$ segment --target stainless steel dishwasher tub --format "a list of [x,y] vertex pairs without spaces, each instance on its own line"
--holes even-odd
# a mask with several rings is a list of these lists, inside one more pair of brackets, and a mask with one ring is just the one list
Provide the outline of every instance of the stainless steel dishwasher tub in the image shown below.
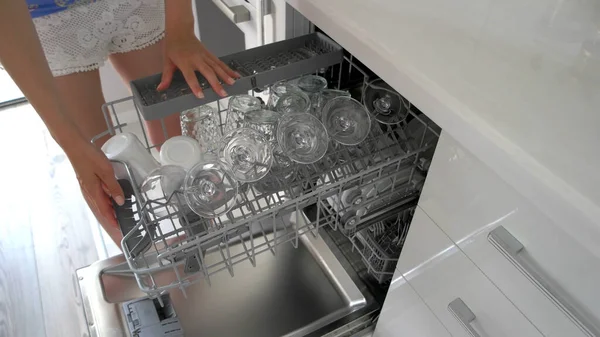
[[[204,280],[185,289],[188,298],[179,290],[170,291],[170,299],[185,336],[261,336],[305,336],[345,318],[355,316],[367,306],[367,299],[356,284],[356,278],[349,275],[339,259],[321,237],[315,237],[310,233],[301,237],[297,248],[287,244],[276,247],[276,256],[268,252],[257,255],[255,268],[248,260],[236,265],[234,278],[226,271],[212,275],[210,285]],[[122,303],[144,296],[133,277],[104,274],[103,270],[126,262],[122,255],[95,263],[78,271],[80,287],[91,336],[130,336],[126,317],[123,313]],[[233,252],[242,251],[243,247],[240,243],[230,246]]]

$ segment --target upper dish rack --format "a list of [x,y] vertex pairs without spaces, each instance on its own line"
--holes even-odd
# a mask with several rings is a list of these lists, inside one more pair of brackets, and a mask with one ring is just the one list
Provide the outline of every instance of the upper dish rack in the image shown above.
[[[422,155],[434,147],[440,132],[436,125],[419,115],[408,102],[408,118],[398,125],[373,124],[369,137],[358,146],[341,146],[330,142],[328,151],[323,159],[313,164],[299,165],[293,182],[277,191],[261,192],[251,183],[243,193],[239,193],[236,206],[223,216],[213,219],[203,219],[194,214],[180,211],[186,207],[171,208],[172,203],[185,200],[180,190],[162,199],[155,199],[142,203],[139,189],[135,182],[131,183],[123,217],[126,221],[119,220],[125,235],[121,245],[129,267],[128,273],[133,273],[141,290],[154,297],[171,289],[178,288],[185,292],[185,287],[202,280],[210,283],[211,275],[226,270],[233,276],[236,264],[247,261],[254,265],[258,254],[268,251],[276,255],[278,246],[288,242],[297,247],[300,236],[309,233],[315,236],[324,225],[351,235],[361,230],[361,225],[404,202],[414,202],[418,196],[424,180],[427,159]],[[148,149],[152,150],[145,132],[143,113],[135,103],[137,120],[131,124],[120,121],[119,112],[124,107],[131,107],[132,97],[106,104],[103,108],[110,129],[94,138],[127,131],[137,128],[142,130],[142,140]],[[344,78],[358,75],[363,90],[372,78],[352,57],[344,57],[342,62],[327,69],[327,73],[336,77],[338,90]],[[215,101],[223,128],[227,110],[225,100]],[[308,220],[302,212],[309,205],[317,205],[316,220]],[[233,242],[241,242],[244,249],[242,253],[233,253],[229,248]],[[407,133],[406,127],[411,123],[420,125],[418,135]],[[124,164],[124,183],[133,181]],[[121,268],[113,273],[124,273]]]

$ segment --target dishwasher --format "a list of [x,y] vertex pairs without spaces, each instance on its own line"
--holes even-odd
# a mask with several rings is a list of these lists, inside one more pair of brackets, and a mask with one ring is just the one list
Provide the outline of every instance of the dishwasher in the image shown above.
[[[293,182],[275,191],[262,191],[251,184],[236,196],[236,205],[222,217],[207,219],[193,215],[160,217],[153,212],[168,200],[152,200],[144,202],[130,168],[123,162],[113,162],[115,173],[126,195],[126,205],[116,207],[117,218],[123,234],[122,255],[99,261],[77,271],[86,322],[91,336],[364,336],[373,330],[392,278],[441,130],[414,106],[334,41],[320,32],[248,50],[221,58],[243,77],[226,90],[231,94],[251,94],[265,98],[271,84],[309,74],[317,74],[327,79],[329,87],[346,90],[366,107],[372,117],[370,135],[357,146],[342,146],[331,142],[324,158],[312,164],[298,165]],[[193,98],[183,78],[176,76],[168,92],[158,93],[154,90],[161,74],[132,82],[133,96],[102,106],[109,129],[94,139],[138,128],[149,152],[156,149],[148,143],[143,121],[157,119],[203,104],[216,106],[221,124],[226,120],[227,101],[216,96],[202,77],[198,75],[205,92],[205,100]],[[120,112],[134,103],[138,120],[122,122]],[[168,197],[176,197],[180,190]]]

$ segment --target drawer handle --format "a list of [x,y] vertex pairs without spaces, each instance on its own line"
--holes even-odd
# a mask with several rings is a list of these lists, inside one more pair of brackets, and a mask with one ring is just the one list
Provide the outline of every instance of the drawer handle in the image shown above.
[[600,331],[590,319],[583,313],[578,310],[565,298],[557,291],[550,286],[550,282],[545,278],[543,274],[536,270],[533,263],[525,256],[521,254],[525,249],[522,243],[517,239],[506,229],[502,225],[488,233],[488,239],[493,246],[497,249],[550,300],[583,332],[587,335],[593,337],[600,336]]
[[468,332],[470,336],[475,337],[480,337],[480,334],[475,330],[471,324],[475,321],[476,317],[475,315],[464,302],[461,298],[456,298],[448,304],[448,309],[464,328]]
[[213,0],[214,4],[234,23],[236,24],[244,22],[250,21],[251,19],[250,11],[245,7],[243,5],[229,6],[222,0]]

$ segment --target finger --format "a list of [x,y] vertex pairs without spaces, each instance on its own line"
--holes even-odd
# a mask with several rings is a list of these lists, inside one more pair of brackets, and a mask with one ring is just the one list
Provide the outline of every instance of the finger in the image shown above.
[[167,89],[170,85],[172,81],[173,75],[176,68],[171,62],[169,62],[164,65],[160,83],[157,87],[157,91],[162,91]]
[[219,96],[224,97],[228,95],[219,82],[215,73],[209,65],[203,61],[198,61],[196,64],[197,69],[199,70],[209,83],[213,89]]
[[119,225],[117,221],[115,212],[112,204],[108,202],[108,196],[104,192],[100,186],[96,186],[96,187],[92,196],[93,202],[95,205],[101,218],[102,218],[109,224],[115,227]]
[[211,58],[217,63],[217,65],[220,67],[231,77],[235,79],[241,78],[242,76],[237,72],[233,70],[228,66],[221,60],[215,56],[213,54]]
[[180,68],[181,72],[182,72],[187,83],[191,90],[197,98],[201,99],[204,98],[204,95],[193,68],[189,67],[184,68]]
[[235,82],[235,80],[230,76],[226,72],[222,67],[215,62],[210,60],[208,60],[208,64],[222,81],[232,86]]
[[124,193],[120,185],[117,181],[114,175],[114,171],[111,164],[109,163],[102,167],[101,173],[99,175],[100,183],[100,187],[103,192],[107,195],[112,197],[118,205],[122,206],[125,200],[124,197]]

